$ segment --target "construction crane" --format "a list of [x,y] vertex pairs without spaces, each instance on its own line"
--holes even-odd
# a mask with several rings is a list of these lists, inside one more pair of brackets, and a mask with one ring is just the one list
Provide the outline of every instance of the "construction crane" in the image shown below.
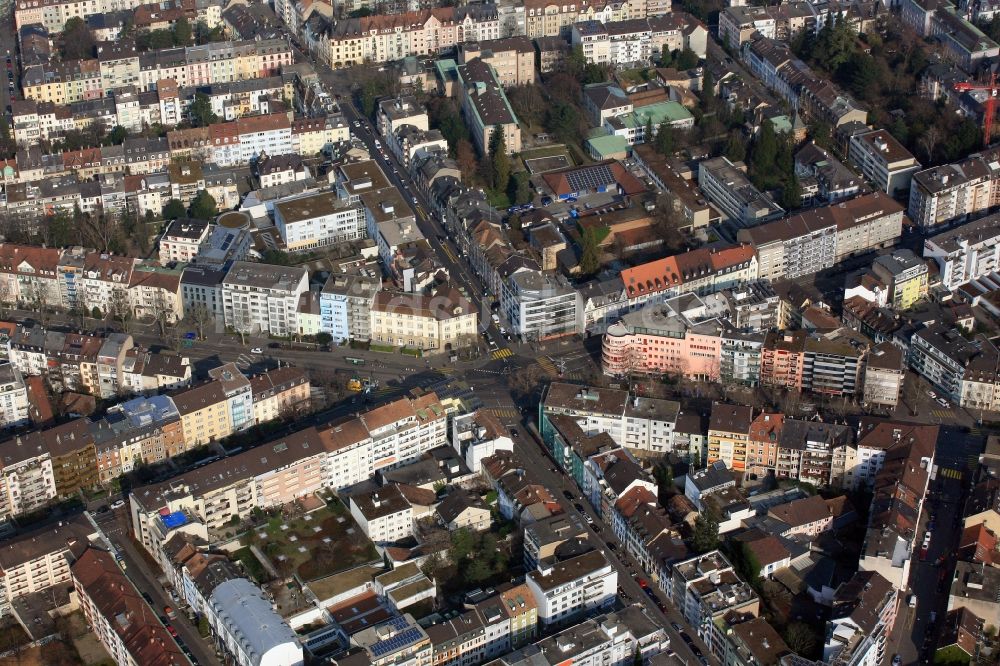
[[984,147],[989,147],[992,136],[992,127],[996,112],[996,105],[997,95],[1000,94],[1000,88],[997,83],[997,74],[992,72],[988,83],[959,82],[954,84],[954,89],[959,92],[967,92],[977,90],[983,90],[989,93],[984,103],[983,140]]

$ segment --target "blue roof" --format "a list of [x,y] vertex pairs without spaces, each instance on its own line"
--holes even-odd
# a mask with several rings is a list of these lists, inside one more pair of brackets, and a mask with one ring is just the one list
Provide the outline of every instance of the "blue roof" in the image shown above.
[[188,519],[185,513],[181,511],[177,511],[166,515],[161,516],[161,520],[167,529],[173,529],[181,526],[187,523]]

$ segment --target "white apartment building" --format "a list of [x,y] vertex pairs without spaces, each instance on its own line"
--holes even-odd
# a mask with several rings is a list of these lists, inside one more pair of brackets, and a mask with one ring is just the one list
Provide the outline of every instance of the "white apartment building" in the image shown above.
[[297,331],[297,314],[300,296],[308,290],[308,272],[305,268],[276,266],[238,261],[233,264],[222,283],[223,308],[226,325],[238,333],[267,333],[280,336],[289,336]]
[[850,139],[848,158],[876,188],[894,197],[908,193],[912,176],[921,169],[921,164],[886,130],[880,129],[853,135]]
[[261,154],[274,155],[282,155],[294,153],[291,124],[287,114],[276,113],[267,115],[251,116],[238,119],[235,122],[240,144],[240,154],[242,163],[246,164],[256,160]]
[[29,419],[29,404],[27,387],[20,371],[13,364],[3,362],[0,366],[0,427],[12,427],[25,424]]
[[47,448],[43,447],[41,438],[32,439],[34,446],[30,446],[23,442],[21,437],[15,437],[0,444],[0,461],[2,465],[0,472],[0,519],[5,519],[42,508],[51,502],[57,495],[54,472],[50,453]]
[[526,582],[538,606],[538,620],[544,624],[551,624],[565,621],[580,613],[611,607],[616,597],[617,589],[617,571],[600,551],[595,550],[558,562],[540,562],[538,569],[527,574]]
[[727,218],[733,220],[739,227],[750,227],[784,216],[784,210],[773,201],[770,196],[759,191],[750,181],[746,174],[725,157],[719,157],[700,161],[698,172],[698,184],[708,199],[713,202]]
[[538,341],[577,333],[579,327],[578,314],[582,309],[582,297],[564,278],[531,269],[522,269],[513,274],[501,284],[501,313],[510,324],[512,331],[526,341]]
[[161,265],[171,262],[190,262],[197,256],[203,245],[207,241],[211,226],[207,221],[184,218],[179,218],[170,222],[164,231],[159,242],[159,257]]
[[1000,164],[998,151],[992,150],[970,156],[956,163],[938,166],[913,173],[909,197],[908,214],[915,224],[925,230],[958,222],[962,222],[997,205],[1000,194]]
[[572,416],[587,435],[594,435],[603,432],[609,434],[615,442],[639,456],[665,454],[673,449],[674,429],[680,409],[679,403],[670,400],[633,396],[624,391],[552,382],[549,386],[543,399],[543,418],[550,414],[560,414]]
[[371,491],[364,491],[350,497],[350,513],[369,539],[378,546],[384,546],[401,541],[413,535],[413,509],[396,485],[387,485]]
[[274,203],[274,215],[275,225],[288,250],[292,252],[307,250],[366,237],[365,215],[361,206],[346,203],[333,192],[320,192],[304,196],[283,199]]
[[475,475],[482,471],[482,460],[500,450],[513,451],[513,441],[494,413],[483,408],[472,412],[454,416],[452,420],[452,433],[451,442],[453,447]]
[[923,257],[934,259],[938,265],[941,284],[946,290],[953,291],[963,284],[991,274],[1000,269],[1000,214],[993,214],[926,239],[924,244]]
[[836,616],[828,622],[822,662],[846,666],[878,666],[891,659],[886,650],[888,638],[895,622],[897,611],[897,592],[887,580],[877,572],[858,572],[848,581],[841,584],[834,593],[833,604]]
[[0,617],[8,615],[11,602],[26,595],[39,592],[70,581],[70,564],[97,535],[91,524],[81,513],[72,518],[9,538],[0,549]]
[[431,393],[414,399],[404,399],[376,408],[358,417],[372,439],[371,468],[373,472],[383,468],[402,465],[417,459],[425,452],[437,446],[447,443],[447,416],[443,406],[435,394]]

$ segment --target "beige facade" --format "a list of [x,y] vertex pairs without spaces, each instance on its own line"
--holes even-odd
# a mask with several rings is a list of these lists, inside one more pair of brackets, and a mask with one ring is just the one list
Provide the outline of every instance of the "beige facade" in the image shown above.
[[381,291],[377,294],[371,308],[370,317],[371,339],[377,343],[414,348],[435,352],[467,346],[476,337],[478,317],[471,303],[455,291],[427,296],[420,294]]
[[211,382],[186,389],[174,395],[173,399],[180,415],[185,439],[191,448],[227,437],[232,434],[233,428],[227,399],[220,385],[216,382]]
[[459,63],[464,64],[470,60],[479,57],[493,67],[495,74],[501,85],[505,87],[534,84],[536,80],[535,59],[535,51],[531,41],[522,36],[462,44],[459,51]]

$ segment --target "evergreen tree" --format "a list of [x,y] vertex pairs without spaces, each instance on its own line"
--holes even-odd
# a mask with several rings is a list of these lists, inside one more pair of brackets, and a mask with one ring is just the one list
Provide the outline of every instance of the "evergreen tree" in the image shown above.
[[200,190],[192,202],[189,213],[192,218],[206,220],[214,218],[217,213],[217,205],[215,199],[205,190]]
[[794,174],[785,184],[782,191],[782,206],[787,210],[793,210],[798,208],[801,204],[801,187],[798,178]]
[[776,161],[778,153],[778,143],[773,125],[769,119],[765,119],[760,128],[752,146],[749,166],[751,179],[758,188],[767,189],[769,185],[773,183],[776,169]]
[[498,125],[494,127],[491,137],[489,149],[489,158],[491,162],[491,166],[493,179],[493,188],[497,191],[503,192],[506,191],[511,171],[511,166],[510,159],[507,152],[504,133],[502,127]]
[[162,216],[164,220],[170,220],[186,217],[186,211],[182,202],[177,199],[170,199],[164,207],[163,206]]
[[732,131],[730,134],[724,150],[725,156],[733,162],[739,162],[746,160],[746,144],[744,139],[739,131]]
[[654,144],[656,151],[665,156],[671,156],[675,149],[675,139],[673,129],[668,122],[665,120],[660,123],[655,137]]
[[600,250],[594,229],[591,226],[583,229],[581,255],[579,266],[581,273],[586,276],[595,274],[600,268]]

